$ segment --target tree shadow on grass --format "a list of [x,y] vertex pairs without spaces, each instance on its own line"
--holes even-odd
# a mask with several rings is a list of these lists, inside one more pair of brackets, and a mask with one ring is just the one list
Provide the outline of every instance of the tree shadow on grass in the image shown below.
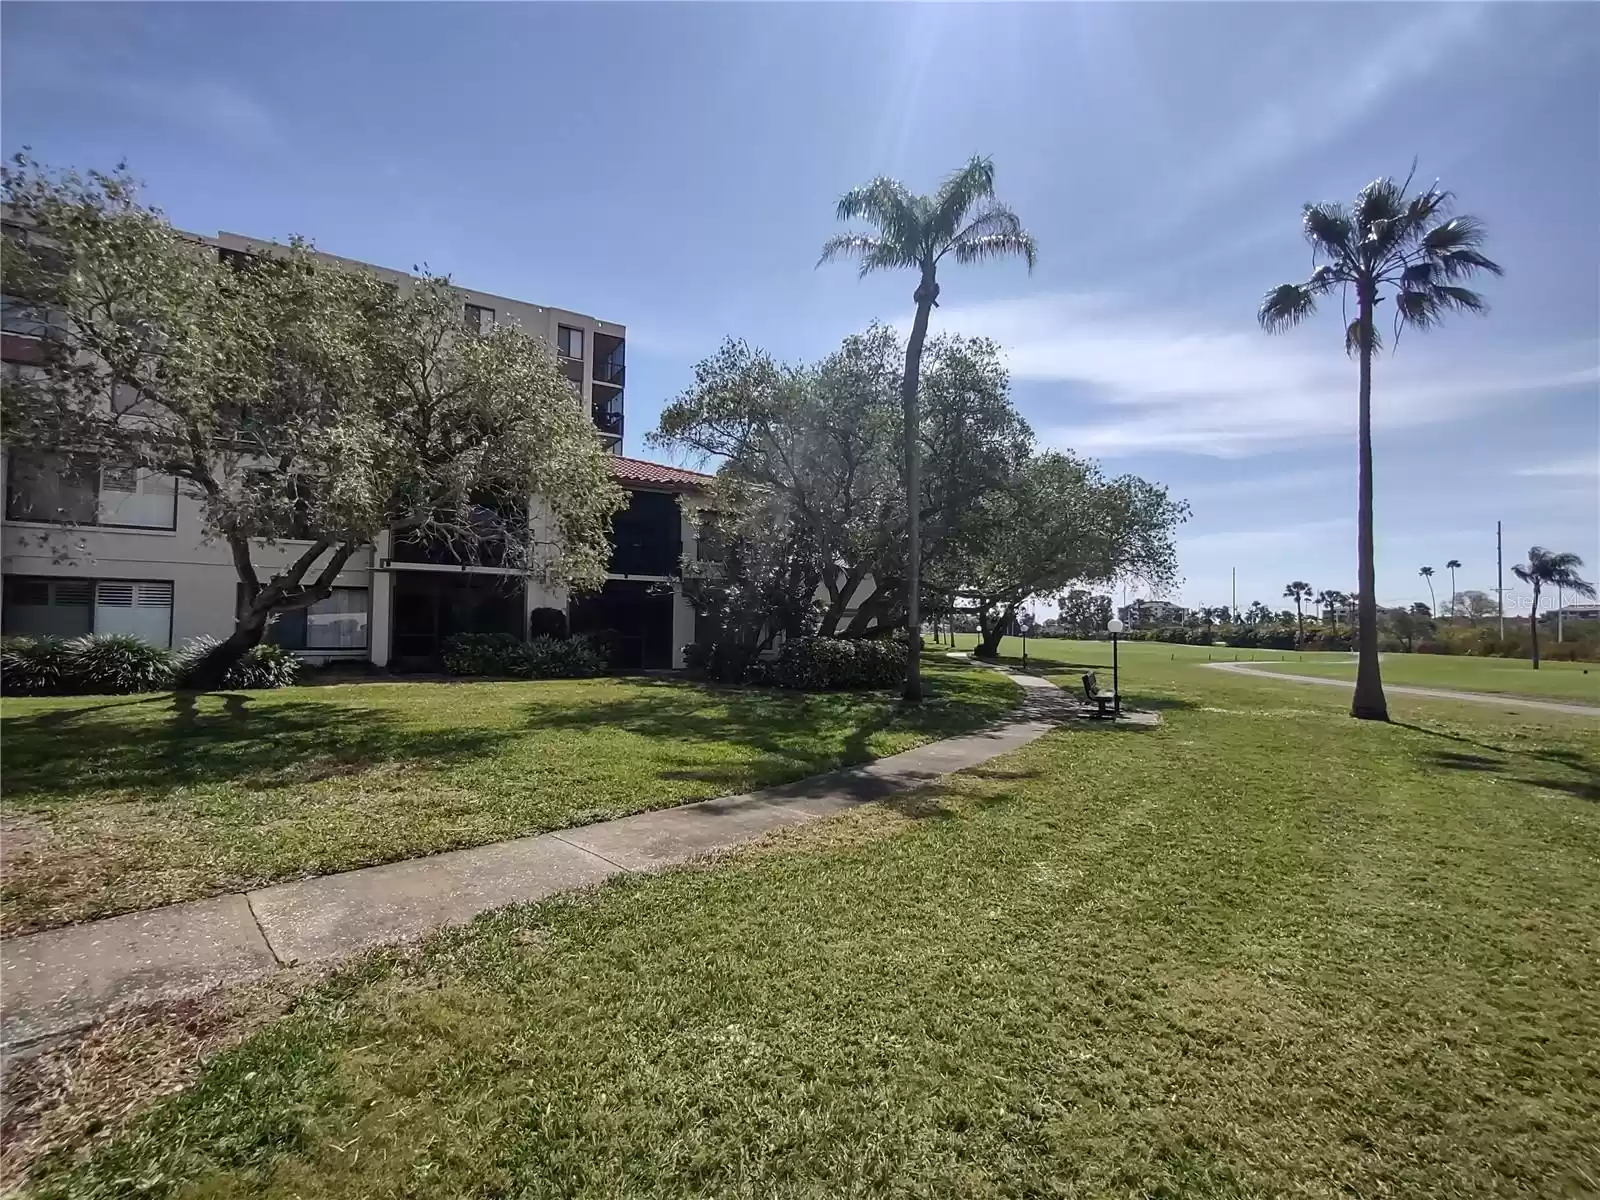
[[379,764],[406,762],[434,765],[491,752],[516,731],[404,726],[382,708],[361,708],[310,700],[267,700],[236,693],[223,693],[218,707],[189,694],[165,695],[127,704],[166,703],[170,712],[161,719],[98,719],[95,714],[124,704],[96,705],[7,718],[4,723],[6,796],[19,802],[61,800],[92,793],[225,783],[261,787],[306,783],[361,772]]
[[[1427,764],[1443,769],[1503,775],[1512,782],[1527,786],[1563,792],[1582,800],[1600,803],[1600,769],[1583,753],[1560,748],[1514,749],[1497,746],[1460,735],[1397,722],[1403,727],[1444,739],[1467,744],[1492,753],[1494,757],[1482,754],[1436,749],[1428,751],[1424,757]],[[1548,762],[1570,769],[1578,778],[1528,774],[1527,770],[1543,770]],[[1519,762],[1530,758],[1534,763]]]

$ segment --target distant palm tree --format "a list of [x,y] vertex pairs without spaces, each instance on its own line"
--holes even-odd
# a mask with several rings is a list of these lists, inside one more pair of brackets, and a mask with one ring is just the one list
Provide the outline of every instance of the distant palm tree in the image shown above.
[[1283,596],[1293,599],[1295,605],[1297,626],[1297,644],[1304,642],[1304,622],[1302,606],[1303,600],[1312,596],[1312,588],[1307,582],[1297,580],[1287,584]]
[[1303,210],[1303,229],[1318,264],[1307,281],[1280,285],[1265,296],[1257,316],[1263,328],[1272,333],[1295,326],[1314,312],[1318,300],[1335,292],[1355,294],[1357,314],[1345,331],[1345,350],[1359,359],[1358,408],[1358,668],[1351,713],[1360,719],[1388,720],[1378,658],[1374,548],[1371,416],[1372,358],[1382,345],[1374,317],[1378,305],[1391,297],[1395,306],[1394,337],[1408,324],[1426,328],[1439,324],[1452,312],[1483,312],[1486,306],[1481,296],[1458,283],[1483,271],[1501,275],[1502,269],[1480,252],[1484,227],[1472,216],[1446,218],[1453,196],[1436,185],[1408,198],[1409,175],[1403,184],[1384,177],[1365,186],[1348,212],[1339,203],[1309,204]]
[[920,364],[931,311],[941,294],[935,271],[946,255],[959,265],[1001,257],[1021,257],[1032,271],[1036,261],[1036,244],[1014,212],[994,199],[994,167],[990,158],[976,156],[945,180],[932,196],[916,195],[899,181],[882,176],[844,194],[836,205],[839,220],[865,219],[877,228],[874,233],[838,234],[825,242],[818,265],[843,257],[858,257],[862,276],[878,270],[911,269],[920,275],[913,297],[917,308],[907,346],[902,391],[908,513],[907,622],[912,645],[903,699],[916,704],[922,697],[919,654],[920,524],[920,450],[918,400]]
[[1451,574],[1451,581],[1449,615],[1451,624],[1453,624],[1457,606],[1456,601],[1457,592],[1455,571],[1462,566],[1460,560],[1452,558],[1445,565]]
[[1333,589],[1327,589],[1317,593],[1315,598],[1316,602],[1326,613],[1330,625],[1329,634],[1337,635],[1338,630],[1338,613],[1348,598],[1343,592]]
[[1539,668],[1538,607],[1542,587],[1551,586],[1590,599],[1596,598],[1596,587],[1577,574],[1577,568],[1583,566],[1583,561],[1577,554],[1569,552],[1555,552],[1539,546],[1530,547],[1527,565],[1514,565],[1511,569],[1517,578],[1532,585],[1532,605],[1530,611],[1530,627],[1532,643],[1532,664],[1535,670]]
[[1432,578],[1435,572],[1433,567],[1425,565],[1419,568],[1419,575],[1424,578],[1430,593],[1430,616],[1436,615],[1436,598],[1433,587]]

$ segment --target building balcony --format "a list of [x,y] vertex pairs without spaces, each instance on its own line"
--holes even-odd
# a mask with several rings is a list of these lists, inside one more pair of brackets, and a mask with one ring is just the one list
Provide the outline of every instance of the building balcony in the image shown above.
[[624,430],[624,413],[621,389],[600,386],[595,388],[595,397],[591,406],[592,418],[597,429],[605,435],[622,438]]

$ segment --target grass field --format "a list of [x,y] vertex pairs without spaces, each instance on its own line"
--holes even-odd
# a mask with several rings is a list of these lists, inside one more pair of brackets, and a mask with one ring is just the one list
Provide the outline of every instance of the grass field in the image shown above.
[[1015,705],[1018,689],[993,672],[942,662],[930,667],[934,703],[907,715],[890,693],[805,694],[708,688],[679,681],[601,680],[527,683],[359,684],[209,696],[182,706],[171,695],[5,700],[0,728],[5,756],[3,930],[9,933],[554,829],[785,781],[986,724]]
[[[1383,655],[1381,670],[1385,683],[1567,700],[1600,705],[1600,665],[1587,663],[1545,662],[1536,672],[1527,661],[1459,656],[1413,655]],[[1281,670],[1335,678],[1355,679],[1355,663],[1306,662],[1302,664],[1285,666]]]
[[1143,647],[1131,653],[1130,692],[1164,716],[1159,729],[1077,726],[894,805],[868,807],[697,869],[620,880],[583,896],[505,911],[411,951],[365,957],[207,1065],[197,1081],[91,1146],[80,1121],[37,1170],[38,1197],[309,1195],[1141,1197],[1592,1195],[1600,1185],[1600,1004],[1600,768],[1592,720],[1396,697],[1396,725],[1350,721],[1338,692],[1227,675]]
[[[1545,662],[1536,672],[1526,660],[1411,654],[1385,654],[1382,658],[1382,677],[1389,683],[1575,701],[1600,705],[1600,664]],[[1123,641],[1118,651],[1135,687],[1143,664],[1213,660],[1284,664],[1270,669],[1355,681],[1354,656],[1344,653],[1304,653],[1293,651],[1251,650]],[[1031,661],[1047,664],[1073,664],[1081,669],[1111,670],[1111,643],[1028,638],[1027,649]],[[1020,662],[1022,639],[1006,638],[1000,648],[1006,659]],[[956,635],[957,648],[969,648],[976,644],[976,635]]]

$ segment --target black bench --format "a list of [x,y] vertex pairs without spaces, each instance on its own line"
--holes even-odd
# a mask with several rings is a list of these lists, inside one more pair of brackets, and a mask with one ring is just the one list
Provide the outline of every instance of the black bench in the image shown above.
[[1096,705],[1097,709],[1095,716],[1097,719],[1106,717],[1109,708],[1114,715],[1120,712],[1116,693],[1103,691],[1099,687],[1096,672],[1087,672],[1081,677],[1086,700]]

